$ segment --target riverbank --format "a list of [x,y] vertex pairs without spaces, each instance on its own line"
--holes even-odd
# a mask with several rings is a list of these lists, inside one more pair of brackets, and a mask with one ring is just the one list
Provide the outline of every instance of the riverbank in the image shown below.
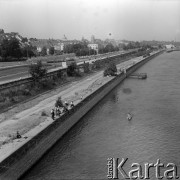
[[[56,97],[53,97],[40,104],[32,108],[31,111],[21,112],[18,117],[18,114],[13,121],[11,120],[9,125],[7,122],[4,125],[4,127],[2,126],[1,130],[6,130],[8,126],[9,127],[13,127],[15,122],[19,121],[17,122],[20,124],[25,121],[26,117],[28,122],[29,118],[33,119],[36,117],[37,119],[41,119],[46,118],[46,121],[43,121],[40,125],[28,132],[24,134],[23,138],[22,138],[18,140],[17,139],[13,140],[13,142],[6,144],[2,147],[0,151],[1,157],[1,162],[2,160],[7,158],[11,154],[21,147],[32,138],[34,137],[33,135],[37,134],[43,129],[44,129],[54,122],[52,121],[50,117],[41,117],[39,113],[43,110],[47,108],[51,108],[54,103],[54,99],[52,99]],[[75,104],[79,104],[81,100],[79,100],[79,96],[77,95],[80,95],[84,93],[84,97],[82,98],[86,99],[88,97],[98,89],[99,89],[110,82],[115,79],[119,81],[115,81],[117,83],[121,82],[118,80],[122,80],[126,77],[122,77],[122,79],[117,79],[119,77],[113,78],[115,77],[103,77],[102,72],[98,75],[99,79],[97,82],[97,77],[94,78],[96,79],[91,79],[84,84],[77,84],[77,87],[72,87],[68,94],[67,92],[62,96],[63,100],[69,100],[75,98]],[[138,63],[143,59],[141,58],[135,58],[137,59],[130,60],[126,62],[119,65],[118,64],[118,69],[126,67],[126,68],[130,68],[133,65]],[[107,94],[110,89],[106,89],[108,90],[103,91],[103,95]],[[99,99],[100,100],[103,96],[98,95]],[[80,116],[83,115],[83,111],[82,113],[81,111]],[[107,88],[114,88],[109,86],[108,86]],[[95,104],[94,103],[90,105],[92,106],[91,107]],[[62,133],[64,131],[57,131]],[[75,118],[78,120],[78,117]],[[66,129],[64,129],[65,133]],[[83,87],[84,89],[81,88]]]

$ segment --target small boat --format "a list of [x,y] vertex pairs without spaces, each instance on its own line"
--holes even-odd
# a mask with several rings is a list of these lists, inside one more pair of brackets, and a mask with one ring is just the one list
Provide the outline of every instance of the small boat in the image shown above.
[[129,112],[127,115],[127,120],[129,120],[129,122],[132,118],[132,116]]
[[146,79],[147,78],[147,74],[146,73],[143,73],[139,74],[138,78],[141,79]]

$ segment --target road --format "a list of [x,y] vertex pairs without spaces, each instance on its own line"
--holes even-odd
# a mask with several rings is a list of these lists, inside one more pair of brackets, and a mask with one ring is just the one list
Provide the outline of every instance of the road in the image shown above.
[[[0,70],[0,84],[1,84],[15,80],[22,78],[29,77],[29,75],[28,71],[29,67],[27,66],[21,66],[17,67],[11,68],[6,69],[6,68]],[[48,71],[49,70],[53,68],[53,66],[47,66]]]
[[[12,68],[5,69],[7,68],[0,69],[0,84],[1,84],[15,80],[17,80],[21,78],[24,78],[29,77],[28,68],[28,66],[19,66]],[[98,60],[107,58],[108,57],[112,57],[116,56],[120,54],[131,52],[133,50],[128,50],[130,51],[122,51],[110,53],[108,53],[101,55],[92,56],[81,58],[76,59],[78,65],[85,63],[83,62],[87,62],[91,63]],[[53,69],[53,66],[48,66],[47,69]]]

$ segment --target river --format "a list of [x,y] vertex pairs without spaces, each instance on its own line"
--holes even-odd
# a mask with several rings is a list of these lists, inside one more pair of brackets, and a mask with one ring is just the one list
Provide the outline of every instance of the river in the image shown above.
[[[170,53],[165,53],[151,60],[137,71],[144,72],[149,76],[146,80],[141,80],[130,78],[127,79],[110,93],[99,103],[83,118],[29,171],[25,175],[22,179],[26,180],[31,179],[107,179],[107,158],[113,157],[116,158],[129,158],[123,168],[128,172],[132,163],[139,163],[144,169],[144,163],[156,163],[158,158],[163,164],[172,163],[177,164],[178,176],[180,171],[180,83],[180,51]],[[152,167],[150,170],[150,178],[155,180],[155,171]],[[133,115],[132,121],[127,121],[126,117],[129,112]],[[167,168],[162,168],[161,175],[162,175]],[[120,174],[118,179],[123,179]]]

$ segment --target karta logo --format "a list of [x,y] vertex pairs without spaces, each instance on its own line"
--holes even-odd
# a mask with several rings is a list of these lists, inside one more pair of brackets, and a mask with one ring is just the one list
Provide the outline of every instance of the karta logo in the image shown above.
[[[108,176],[107,174],[108,179],[119,179],[119,176],[121,176],[121,178],[128,179],[150,179],[149,174],[150,167],[154,169],[154,171],[156,179],[177,179],[180,177],[178,176],[177,175],[177,166],[173,163],[169,163],[166,165],[160,162],[160,159],[157,159],[157,161],[154,165],[154,163],[145,163],[142,165],[141,165],[138,163],[132,163],[130,168],[132,168],[128,172],[123,169],[123,167],[128,160],[128,158],[124,159],[123,157],[120,162],[119,159],[120,158],[110,158],[106,159],[108,160],[107,167],[108,165]],[[161,168],[165,169],[165,171],[163,173]],[[142,169],[144,169],[144,173],[143,171]]]

